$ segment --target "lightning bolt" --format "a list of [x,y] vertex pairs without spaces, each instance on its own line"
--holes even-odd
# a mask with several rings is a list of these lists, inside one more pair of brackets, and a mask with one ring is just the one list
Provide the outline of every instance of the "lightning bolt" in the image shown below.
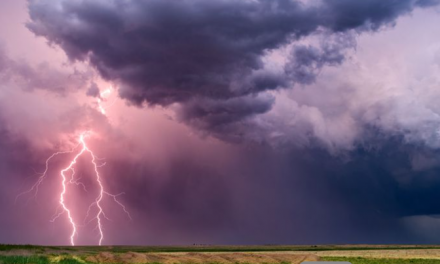
[[49,168],[49,164],[52,159],[59,155],[73,153],[75,150],[79,145],[78,145],[69,151],[58,152],[54,153],[46,160],[45,164],[45,168],[44,172],[40,173],[37,174],[40,175],[40,176],[34,185],[28,190],[20,194],[16,197],[15,201],[17,201],[19,197],[26,194],[34,192],[33,198],[37,198],[36,197],[38,194],[39,188],[47,176],[47,175]]
[[[59,194],[59,204],[51,221],[54,222],[65,214],[71,229],[69,240],[71,245],[75,245],[75,237],[78,231],[77,217],[74,216],[72,211],[66,203],[66,195],[69,185],[81,186],[86,193],[87,191],[86,185],[79,181],[82,178],[75,178],[75,167],[80,157],[88,155],[93,166],[94,176],[95,181],[98,187],[98,194],[94,201],[89,205],[84,222],[88,219],[93,208],[97,208],[95,216],[87,223],[96,221],[99,237],[98,244],[101,245],[104,240],[103,219],[110,220],[106,215],[103,207],[104,197],[108,197],[116,204],[120,207],[130,220],[131,218],[130,214],[126,208],[117,198],[125,193],[115,195],[106,191],[99,170],[106,163],[100,163],[99,159],[89,147],[86,140],[92,134],[89,130],[80,134],[76,145],[71,150],[55,152],[45,161],[45,169],[42,173],[38,173],[38,179],[30,189],[20,194],[16,197],[16,201],[21,196],[26,194],[33,193],[31,198],[35,198],[38,194],[41,185],[47,177],[50,167],[50,162],[57,156],[77,153],[70,161],[67,167],[63,168],[59,173],[61,182],[61,190]],[[114,88],[110,87],[99,94],[97,101],[98,110],[104,115],[106,115],[106,110],[103,104]]]
[[[104,100],[112,93],[113,89],[112,87],[109,88],[101,92],[100,93],[96,100],[97,102],[98,108],[100,112],[104,115],[106,115],[106,109],[103,105]],[[114,104],[114,103],[115,102],[111,103]]]
[[[106,191],[102,179],[99,168],[105,165],[105,163],[99,164],[99,160],[92,150],[87,146],[86,138],[90,136],[91,132],[87,131],[80,134],[77,145],[69,151],[57,152],[51,155],[46,161],[45,171],[41,174],[37,181],[28,191],[21,193],[18,197],[27,193],[34,192],[34,197],[36,197],[40,186],[48,175],[50,161],[57,156],[64,154],[71,154],[80,149],[69,163],[68,166],[60,171],[61,183],[61,191],[59,195],[59,206],[51,222],[53,222],[65,214],[67,217],[68,222],[71,227],[71,231],[69,239],[72,246],[75,246],[75,237],[77,234],[78,226],[71,210],[66,203],[66,192],[67,194],[69,184],[81,185],[85,191],[87,191],[85,185],[74,178],[75,174],[75,166],[82,155],[89,155],[91,158],[91,163],[94,169],[94,176],[99,190],[98,195],[92,204],[88,207],[86,219],[88,217],[90,212],[93,207],[97,207],[97,213],[89,222],[96,220],[97,225],[97,229],[99,233],[99,239],[98,244],[101,245],[104,239],[103,218],[110,220],[105,213],[102,204],[105,196],[110,197],[117,205],[121,207],[125,214],[131,219],[131,217],[126,207],[116,198],[124,193],[114,195]],[[59,212],[59,208],[61,208],[61,212]]]

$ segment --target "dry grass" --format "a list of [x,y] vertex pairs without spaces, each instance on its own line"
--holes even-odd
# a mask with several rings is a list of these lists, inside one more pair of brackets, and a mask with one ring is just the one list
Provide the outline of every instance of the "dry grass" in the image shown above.
[[409,261],[416,260],[420,263],[435,263],[440,264],[440,247],[435,245],[422,246],[412,245],[391,245],[385,246],[355,245],[295,246],[218,246],[166,247],[140,247],[118,246],[112,247],[108,246],[102,247],[45,247],[4,245],[0,253],[0,263],[4,259],[17,257],[23,259],[38,257],[46,258],[50,262],[59,256],[62,262],[71,261],[71,263],[112,263],[129,264],[133,263],[190,264],[203,264],[207,263],[224,264],[234,264],[238,263],[257,264],[287,263],[296,264],[306,261],[315,261],[321,259],[336,258],[349,258],[361,264],[366,263],[377,263],[384,260],[394,264],[401,260]]
[[376,258],[389,259],[440,259],[440,249],[407,249],[405,250],[364,250],[358,251],[346,250],[324,251],[309,251],[308,253],[323,257],[356,257],[371,258],[378,259]]
[[320,259],[315,255],[308,254],[272,253],[261,252],[257,253],[141,253],[131,252],[119,254],[116,254],[108,252],[102,252],[97,255],[87,257],[86,261],[94,263],[151,263],[172,264],[176,263],[187,264],[191,263],[192,264],[215,263],[224,264],[247,263],[251,264],[256,263],[287,263],[298,264],[304,261],[316,261]]

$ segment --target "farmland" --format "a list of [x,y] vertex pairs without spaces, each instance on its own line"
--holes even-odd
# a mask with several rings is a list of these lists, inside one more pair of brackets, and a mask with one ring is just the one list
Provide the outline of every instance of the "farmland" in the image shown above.
[[315,261],[319,260],[330,261],[347,261],[353,264],[440,264],[440,246],[432,245],[362,245],[284,246],[275,245],[259,246],[209,246],[205,245],[199,246],[153,246],[149,247],[135,246],[80,246],[74,247],[64,246],[4,245],[0,245],[0,264],[7,264],[50,264],[54,263],[65,264],[89,264],[98,263],[131,264],[151,263],[158,264],[241,264],[268,264],[272,263],[285,264],[298,264],[304,261]]

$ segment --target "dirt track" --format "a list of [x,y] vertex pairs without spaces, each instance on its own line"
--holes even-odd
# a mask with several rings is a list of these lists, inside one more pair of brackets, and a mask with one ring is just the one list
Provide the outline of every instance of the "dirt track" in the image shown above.
[[268,253],[264,252],[254,253],[139,253],[131,252],[119,254],[116,254],[108,252],[102,252],[97,255],[87,257],[86,260],[95,263],[122,263],[126,264],[135,263],[161,263],[166,264],[183,263],[181,264],[189,263],[193,264],[212,263],[232,264],[239,263],[280,263],[284,262],[294,264],[298,264],[304,261],[316,261],[320,259],[316,255],[306,254],[278,253]]

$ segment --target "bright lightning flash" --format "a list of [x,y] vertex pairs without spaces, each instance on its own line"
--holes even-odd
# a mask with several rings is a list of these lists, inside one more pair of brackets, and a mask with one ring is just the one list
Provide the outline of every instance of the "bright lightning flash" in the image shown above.
[[106,115],[106,110],[103,105],[103,100],[105,100],[112,92],[112,87],[111,87],[101,92],[100,91],[99,97],[97,99],[98,108],[100,112],[104,115]]
[[110,197],[116,204],[118,204],[131,220],[131,216],[125,207],[117,198],[118,196],[123,194],[123,193],[116,195],[111,194],[105,190],[99,170],[99,168],[106,164],[98,164],[98,159],[93,152],[87,145],[86,139],[91,133],[88,131],[80,134],[77,145],[72,150],[63,152],[57,152],[51,155],[46,161],[45,171],[41,174],[37,182],[33,185],[31,189],[26,192],[19,195],[19,196],[27,193],[34,192],[35,196],[38,194],[39,187],[47,176],[51,159],[59,155],[71,153],[75,153],[79,147],[81,148],[70,162],[68,166],[60,171],[61,183],[61,191],[59,195],[59,205],[62,210],[53,217],[52,222],[59,218],[59,217],[65,214],[71,227],[70,242],[71,245],[75,245],[75,237],[77,234],[78,224],[76,223],[76,219],[66,203],[66,192],[67,194],[69,184],[81,185],[85,190],[85,185],[74,178],[75,174],[74,168],[79,158],[84,155],[89,155],[94,169],[94,176],[99,189],[99,193],[94,202],[89,206],[86,217],[88,217],[89,213],[93,207],[97,207],[97,213],[90,221],[96,221],[99,234],[99,245],[101,245],[104,239],[103,223],[102,222],[103,218],[108,219],[105,214],[102,204],[105,195],[106,196]]

